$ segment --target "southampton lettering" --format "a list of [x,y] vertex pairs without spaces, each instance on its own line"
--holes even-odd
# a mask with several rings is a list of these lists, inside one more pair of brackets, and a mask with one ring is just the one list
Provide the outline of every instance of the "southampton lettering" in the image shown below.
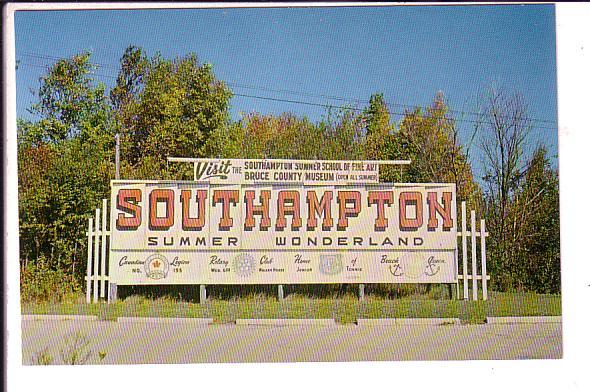
[[[116,199],[116,228],[121,231],[137,231],[142,224],[143,208],[142,200],[147,199],[147,225],[151,232],[167,232],[173,229],[188,233],[202,230],[207,224],[216,226],[220,232],[241,228],[246,231],[268,231],[272,229],[280,232],[319,231],[348,232],[359,225],[372,224],[372,232],[417,232],[425,226],[428,231],[450,231],[455,223],[452,218],[453,192],[428,192],[423,196],[422,192],[410,191],[400,192],[396,198],[393,191],[370,190],[364,194],[356,190],[305,190],[295,189],[274,191],[269,189],[214,189],[211,193],[207,190],[157,188],[149,191],[146,198],[140,189],[119,189]],[[370,222],[360,222],[359,217],[365,208],[369,210]],[[208,222],[211,209],[217,209],[219,218],[214,222]],[[191,242],[187,239],[182,239],[180,245]],[[355,245],[355,239],[348,239],[351,243]]]

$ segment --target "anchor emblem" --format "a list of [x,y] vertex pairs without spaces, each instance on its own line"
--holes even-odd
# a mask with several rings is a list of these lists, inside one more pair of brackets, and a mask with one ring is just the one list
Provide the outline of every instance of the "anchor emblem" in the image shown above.
[[431,261],[431,259],[430,258],[427,262],[427,266],[425,268],[424,274],[428,276],[433,276],[437,274],[440,270],[440,266],[437,265]]
[[389,268],[390,273],[394,276],[403,276],[403,272],[400,266],[398,265],[390,265]]

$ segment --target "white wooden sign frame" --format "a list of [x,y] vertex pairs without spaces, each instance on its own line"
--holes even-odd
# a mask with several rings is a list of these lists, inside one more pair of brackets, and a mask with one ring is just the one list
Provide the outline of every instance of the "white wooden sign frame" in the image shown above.
[[[454,184],[352,184],[348,181],[331,186],[324,183],[302,184],[294,181],[285,185],[266,183],[255,185],[243,180],[239,185],[240,189],[256,189],[261,190],[274,187],[280,191],[282,186],[288,189],[300,187],[300,189],[357,189],[389,189],[404,188],[453,186],[452,212],[453,226],[451,233],[454,240],[445,246],[428,246],[424,251],[444,253],[449,257],[451,268],[444,279],[422,279],[407,273],[403,279],[383,278],[383,274],[349,274],[347,279],[335,279],[329,274],[324,274],[323,279],[296,279],[292,273],[288,274],[282,279],[273,278],[267,279],[238,279],[235,274],[229,279],[210,278],[204,279],[198,273],[188,280],[161,280],[171,274],[171,268],[182,268],[181,263],[184,259],[166,257],[166,253],[156,249],[134,249],[140,257],[128,258],[121,264],[120,244],[118,242],[119,231],[115,223],[117,216],[122,213],[115,208],[116,198],[113,193],[110,216],[107,221],[107,199],[103,200],[102,210],[96,209],[94,219],[89,219],[88,233],[87,301],[109,297],[107,290],[115,288],[117,284],[160,284],[164,283],[225,284],[344,283],[357,283],[364,287],[364,283],[457,283],[457,297],[461,296],[459,285],[463,284],[463,299],[469,299],[469,281],[473,300],[478,299],[478,280],[481,280],[482,299],[487,300],[487,287],[488,280],[485,249],[485,239],[488,234],[485,230],[485,221],[481,219],[479,231],[476,227],[475,212],[471,210],[470,231],[467,230],[467,216],[465,202],[461,203],[461,231],[457,230],[457,219]],[[233,186],[216,181],[203,183],[205,181],[113,181],[113,189],[129,184],[153,187],[172,184],[177,187],[186,189],[196,185],[210,189]],[[261,254],[251,253],[257,249],[246,249],[241,248],[232,254],[234,272],[239,265],[254,264],[256,268],[261,268],[260,262]],[[286,249],[266,258],[283,259],[283,255],[291,253],[290,259],[295,260],[293,254],[299,254],[299,259],[311,260],[305,256],[311,252],[301,247],[290,246],[294,249]],[[131,265],[136,262],[135,272],[145,278],[139,281],[122,279],[119,267]],[[350,250],[336,252],[328,247],[310,253],[322,254],[333,262],[342,254],[353,254]],[[418,256],[409,259],[418,259],[423,249],[410,249],[406,248],[397,250],[403,256],[411,255]],[[457,259],[458,253],[457,238],[462,244],[462,261],[461,270]],[[468,237],[471,237],[471,254],[469,258],[467,249]],[[366,269],[378,264],[375,260],[364,264]],[[478,257],[476,237],[480,237],[480,257]],[[316,275],[321,268],[316,260],[313,268]],[[340,268],[347,269],[351,266],[345,262]],[[126,243],[139,244],[136,238]],[[371,252],[366,249],[360,249],[356,253]],[[261,243],[264,243],[264,233],[260,232]],[[195,163],[212,160],[188,160]],[[239,192],[239,198],[243,199],[245,193]],[[110,230],[106,227],[109,219],[111,221]],[[482,273],[477,273],[479,261]],[[356,166],[362,169],[375,166]],[[385,253],[383,249],[376,249],[378,253]],[[239,257],[242,264],[235,264]],[[468,258],[472,259],[470,265],[466,262]],[[337,208],[332,213],[337,215]],[[372,220],[365,216],[365,221]],[[441,205],[443,201],[438,194]],[[151,262],[151,267],[146,267]]]

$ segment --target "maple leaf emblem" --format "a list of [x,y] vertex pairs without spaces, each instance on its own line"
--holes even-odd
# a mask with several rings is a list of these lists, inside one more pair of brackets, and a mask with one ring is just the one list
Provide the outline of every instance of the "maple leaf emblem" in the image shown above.
[[167,259],[163,255],[153,254],[146,260],[145,265],[145,271],[148,278],[155,279],[161,279],[166,277],[168,272],[169,266]]

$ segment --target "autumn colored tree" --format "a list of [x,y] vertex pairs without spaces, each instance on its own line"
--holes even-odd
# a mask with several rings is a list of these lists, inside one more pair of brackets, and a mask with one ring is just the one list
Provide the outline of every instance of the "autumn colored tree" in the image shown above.
[[315,126],[304,118],[298,118],[290,113],[286,113],[276,116],[252,113],[247,115],[227,128],[216,130],[208,140],[205,148],[206,156],[230,158],[265,158],[302,159],[314,157],[316,152],[318,137],[315,133]]
[[207,142],[205,149],[207,156],[218,157],[239,158],[328,159],[362,159],[362,137],[361,120],[351,111],[343,111],[336,113],[330,113],[321,121],[316,124],[311,123],[307,118],[299,118],[287,112],[277,116],[253,113],[245,116],[239,121],[233,124],[226,129],[220,129],[213,133]]
[[432,106],[424,111],[420,108],[407,112],[401,121],[397,137],[397,150],[400,151],[400,159],[409,159],[413,162],[404,171],[404,182],[448,182],[457,184],[457,197],[459,201],[466,201],[469,208],[476,208],[480,195],[480,190],[474,179],[468,157],[459,140],[458,129],[455,120],[450,116],[443,95],[438,93]]

